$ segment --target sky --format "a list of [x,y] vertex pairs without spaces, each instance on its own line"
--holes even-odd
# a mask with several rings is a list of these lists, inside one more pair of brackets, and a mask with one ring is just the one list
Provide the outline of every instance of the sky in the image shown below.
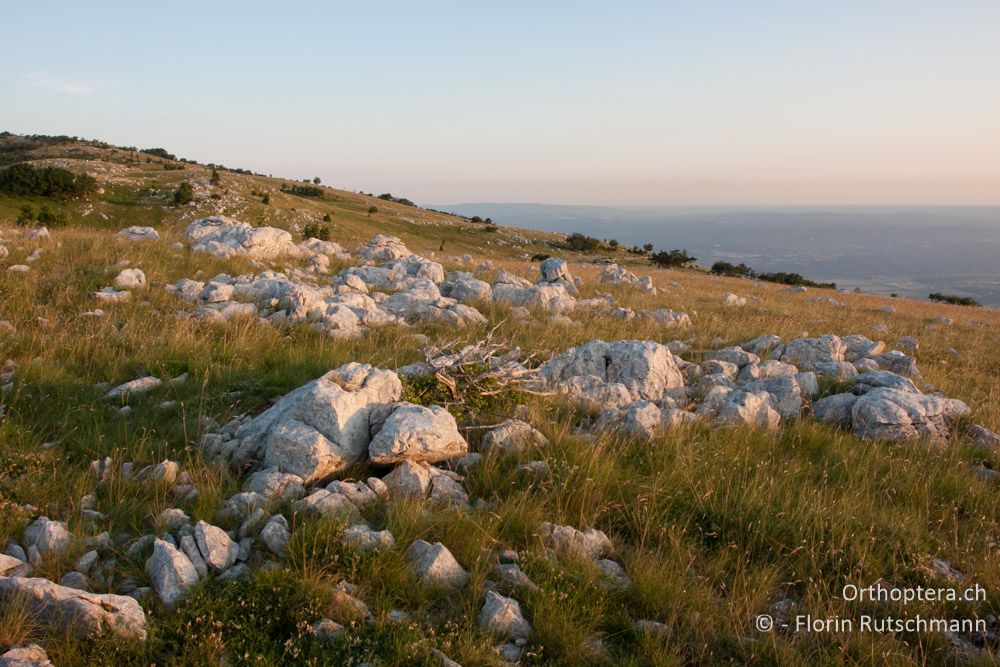
[[1000,204],[1000,1],[852,0],[609,1],[315,2],[5,2],[0,8],[0,129],[26,134],[67,134],[129,146],[166,148],[179,156],[288,177],[321,177],[324,183],[349,190],[391,192],[427,205],[476,201],[594,204]]

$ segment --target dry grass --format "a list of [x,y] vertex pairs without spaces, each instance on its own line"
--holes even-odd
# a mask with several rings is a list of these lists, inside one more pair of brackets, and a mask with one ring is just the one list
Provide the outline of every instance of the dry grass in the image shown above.
[[[905,612],[955,616],[997,614],[1000,601],[1000,498],[996,489],[970,476],[967,469],[985,456],[958,444],[947,448],[860,442],[847,434],[803,420],[776,434],[703,426],[673,431],[649,443],[603,437],[591,445],[573,434],[580,415],[555,402],[533,396],[526,402],[531,421],[553,441],[545,451],[490,455],[465,483],[471,495],[489,501],[493,508],[464,513],[407,502],[366,510],[370,525],[394,532],[397,548],[361,558],[339,544],[339,526],[309,521],[296,525],[289,571],[257,576],[243,589],[208,584],[175,616],[152,609],[150,642],[143,648],[45,635],[56,664],[142,663],[213,664],[223,649],[239,664],[349,664],[378,659],[389,665],[423,663],[436,646],[464,664],[495,664],[494,639],[478,631],[474,621],[496,549],[511,548],[524,552],[522,566],[541,590],[515,593],[536,630],[525,661],[540,664],[949,664],[958,661],[947,639],[936,635],[758,634],[751,623],[777,600],[787,598],[816,615],[856,616],[860,608],[839,598],[844,583],[866,585],[882,578],[899,585],[939,583],[926,567],[931,558],[944,558],[989,593],[982,605],[928,603]],[[103,455],[144,464],[175,458],[193,475],[200,497],[183,508],[194,518],[210,519],[221,500],[237,490],[239,480],[201,459],[194,445],[209,418],[220,424],[236,413],[260,411],[271,399],[349,360],[393,368],[422,358],[409,333],[426,333],[434,343],[478,340],[486,329],[382,328],[352,340],[334,341],[305,327],[274,328],[248,322],[208,327],[179,314],[191,308],[162,289],[180,278],[252,271],[245,261],[221,261],[169,247],[193,213],[158,212],[162,241],[131,243],[113,239],[109,229],[141,223],[151,204],[103,222],[61,228],[28,274],[0,272],[0,319],[10,320],[17,332],[0,335],[0,359],[15,359],[20,366],[0,429],[0,502],[34,505],[85,536],[78,500],[94,488],[86,465]],[[892,342],[904,334],[920,337],[918,359],[927,385],[970,403],[977,422],[1000,428],[1000,312],[821,290],[792,295],[775,286],[693,272],[637,269],[665,289],[657,296],[594,283],[599,267],[573,258],[572,270],[584,279],[583,297],[604,290],[635,311],[666,307],[691,312],[694,328],[682,331],[595,313],[574,313],[578,326],[555,325],[543,317],[514,323],[505,307],[482,305],[497,335],[544,357],[593,338],[685,339],[699,352],[772,332],[782,336],[860,333]],[[446,236],[446,255],[471,252],[532,278],[538,267],[518,258],[525,248],[484,243],[501,237],[428,213],[413,223],[403,219],[419,212],[378,201],[379,218],[368,220],[366,196],[335,192],[336,201],[312,202],[275,192],[275,181],[223,174],[224,185],[249,201],[235,214],[293,228],[301,211],[335,210],[333,239],[355,247],[377,230],[401,235],[414,250],[435,251]],[[626,591],[605,591],[592,564],[549,558],[537,533],[543,520],[606,530],[634,585]],[[107,530],[137,535],[155,530],[155,516],[171,503],[166,488],[113,479],[98,493],[98,509],[108,515]],[[337,648],[318,653],[301,626],[327,610],[329,588],[342,578],[358,583],[377,620],[352,626]],[[417,537],[444,542],[473,576],[460,594],[426,590],[414,582],[403,553]],[[144,270],[151,286],[98,319],[80,316],[96,306],[90,292],[110,284],[122,259]],[[119,383],[147,373],[170,378],[187,371],[188,382],[129,399],[134,414],[123,419],[95,383]],[[0,645],[21,641],[40,629],[11,606],[0,613]],[[202,172],[161,172],[140,164],[157,191]],[[28,513],[2,512],[0,542],[19,535]],[[667,624],[667,637],[635,634],[631,622],[642,617]],[[42,573],[57,579],[85,548],[82,541]],[[550,474],[536,478],[517,469],[535,457],[547,461]],[[492,424],[515,409],[501,401],[478,419]],[[741,309],[720,304],[726,291],[757,298]],[[15,240],[7,264],[21,262],[35,245]],[[249,188],[272,190],[271,208],[248,199]],[[397,625],[386,620],[390,609],[406,609],[415,622]],[[121,574],[143,577],[141,564],[120,558]],[[808,302],[809,297],[831,294],[842,306]],[[950,327],[933,323],[942,314],[955,320]],[[173,410],[157,409],[162,400],[179,401]]]

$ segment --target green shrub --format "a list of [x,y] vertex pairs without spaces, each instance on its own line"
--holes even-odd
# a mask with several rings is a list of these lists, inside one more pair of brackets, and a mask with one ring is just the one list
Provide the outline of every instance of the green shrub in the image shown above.
[[603,248],[603,243],[598,239],[578,233],[572,233],[566,238],[565,245],[567,249],[586,253],[595,252]]
[[331,235],[329,227],[320,223],[310,222],[305,225],[303,229],[303,238],[306,239],[313,238],[324,241],[328,241]]
[[46,206],[42,206],[37,217],[37,223],[48,226],[61,226],[67,224],[67,216],[65,212],[61,211],[52,211]]
[[174,194],[174,203],[177,205],[183,205],[191,202],[194,197],[193,188],[187,181],[183,181]]
[[368,207],[368,217],[369,217],[373,214],[378,213],[378,208],[373,205]]
[[53,198],[67,198],[84,196],[97,190],[97,183],[95,179],[85,174],[76,175],[65,169],[54,167],[36,168],[32,165],[18,162],[0,173],[0,193],[16,196],[37,196]]
[[19,216],[16,221],[18,225],[24,225],[36,219],[36,213],[32,205],[28,204],[23,204],[20,208]]
[[941,293],[931,293],[928,298],[932,301],[956,305],[973,306],[980,306],[980,303],[970,297],[962,297],[957,295],[953,295]]
[[650,260],[655,264],[661,267],[681,267],[695,262],[697,258],[688,254],[687,250],[676,249],[669,251],[661,251],[654,253],[650,256]]
[[262,204],[265,205],[269,205],[270,203],[270,198],[269,193],[265,193],[263,196],[262,200]]

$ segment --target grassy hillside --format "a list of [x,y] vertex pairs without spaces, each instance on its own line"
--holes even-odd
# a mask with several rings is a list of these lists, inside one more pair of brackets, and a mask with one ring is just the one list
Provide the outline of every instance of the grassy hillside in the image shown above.
[[[213,521],[221,503],[241,489],[238,475],[200,456],[199,437],[236,414],[261,412],[272,400],[348,361],[393,369],[424,358],[420,333],[439,346],[476,342],[488,334],[541,360],[592,338],[690,342],[685,358],[772,332],[783,337],[860,333],[892,343],[905,334],[919,337],[917,356],[926,385],[969,403],[976,422],[1000,430],[1000,312],[823,290],[843,305],[809,301],[817,292],[789,293],[780,286],[690,271],[631,266],[664,290],[653,296],[629,286],[599,285],[589,256],[554,250],[555,235],[498,228],[324,186],[321,198],[299,197],[280,190],[296,182],[221,170],[219,185],[210,185],[211,169],[111,147],[68,141],[0,155],[91,173],[104,191],[79,202],[0,197],[0,242],[10,250],[0,269],[0,359],[17,363],[0,426],[0,543],[16,538],[38,514],[66,521],[75,541],[62,557],[41,564],[34,573],[58,581],[101,531],[133,538],[157,531],[160,511],[179,505],[193,520]],[[153,596],[144,601],[151,636],[143,645],[107,637],[83,641],[34,619],[14,604],[0,610],[0,648],[30,640],[40,642],[56,665],[135,664],[441,664],[435,649],[464,665],[502,665],[494,647],[501,642],[477,627],[476,619],[497,552],[512,548],[538,589],[515,594],[533,628],[521,664],[600,665],[751,664],[995,664],[996,643],[938,633],[759,632],[754,619],[788,605],[817,617],[887,614],[886,607],[842,600],[844,584],[952,585],[932,563],[940,559],[986,590],[985,602],[919,602],[887,611],[960,618],[1000,614],[1000,489],[970,473],[979,463],[997,469],[1000,458],[956,441],[945,447],[864,441],[804,418],[775,432],[701,424],[671,430],[651,442],[577,433],[582,413],[551,397],[505,393],[498,397],[466,398],[464,433],[475,451],[483,429],[517,412],[551,440],[548,449],[490,454],[464,481],[470,496],[489,503],[469,512],[432,506],[429,501],[380,502],[363,513],[370,526],[393,532],[396,548],[362,556],[343,546],[340,523],[296,517],[288,557],[279,569],[255,571],[247,580],[202,582],[176,612],[167,612]],[[257,272],[245,258],[222,260],[175,246],[188,222],[215,213],[299,232],[329,214],[331,239],[352,250],[376,234],[398,235],[412,249],[457,270],[465,253],[534,279],[539,266],[525,258],[537,253],[564,255],[582,281],[581,299],[610,292],[621,306],[643,311],[663,307],[690,312],[694,327],[680,331],[596,311],[572,313],[573,324],[540,316],[516,321],[504,305],[480,304],[489,325],[459,329],[429,324],[373,328],[361,337],[337,341],[304,325],[278,327],[246,319],[218,327],[187,317],[193,307],[163,289],[181,278]],[[606,531],[633,585],[609,591],[591,561],[549,559],[538,532],[545,521]],[[419,586],[406,564],[405,549],[416,538],[443,542],[471,574],[470,584],[456,593]],[[97,486],[88,465],[105,456],[142,465],[175,459],[191,476],[198,497],[176,505],[167,485],[118,478]],[[46,240],[32,240],[15,222],[24,203],[66,211],[68,221]],[[150,285],[123,304],[98,304],[91,294],[111,283],[124,264],[143,269]],[[187,381],[128,398],[129,415],[103,396],[109,387],[149,374],[168,379],[187,373]],[[342,579],[356,585],[374,617],[366,623],[339,609],[335,587]],[[346,634],[331,645],[312,640],[305,628],[322,615],[342,621]],[[129,576],[146,585],[142,560],[115,545],[116,585]],[[154,226],[161,240],[129,243],[113,233],[132,224]],[[194,203],[174,207],[172,194],[183,180],[195,187]],[[722,305],[726,291],[753,298],[741,309]],[[632,623],[643,618],[665,624],[658,632],[638,632]],[[520,466],[542,459],[548,470],[535,474]],[[80,500],[94,492],[97,521]],[[375,471],[358,467],[349,477],[363,480]],[[27,273],[5,270],[28,262]]]

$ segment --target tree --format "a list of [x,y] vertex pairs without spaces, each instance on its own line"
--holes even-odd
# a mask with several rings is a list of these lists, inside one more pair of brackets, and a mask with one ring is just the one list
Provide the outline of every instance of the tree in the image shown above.
[[321,182],[321,178],[317,176],[318,177],[314,177],[312,182],[316,185],[319,185]]
[[262,200],[262,204],[267,205],[269,205],[270,201],[269,193],[265,193],[263,196]]
[[330,214],[326,213],[322,218],[324,222],[331,222],[332,218]]
[[376,206],[372,205],[368,207],[368,217],[371,217],[372,214],[378,213],[378,209]]
[[608,241],[608,245],[613,249],[617,249],[619,245],[619,241],[615,239],[612,239]]
[[654,253],[650,256],[650,260],[656,265],[664,268],[679,267],[695,262],[697,258],[689,255],[686,250],[675,249],[670,251],[661,251]]
[[216,186],[220,184],[221,179],[219,173],[213,166],[211,174],[210,183],[212,186]]
[[646,252],[652,252],[654,248],[654,244],[650,243],[647,243],[643,245],[643,250]]
[[194,197],[193,188],[187,181],[183,181],[174,194],[174,203],[177,205],[184,205],[191,202]]

